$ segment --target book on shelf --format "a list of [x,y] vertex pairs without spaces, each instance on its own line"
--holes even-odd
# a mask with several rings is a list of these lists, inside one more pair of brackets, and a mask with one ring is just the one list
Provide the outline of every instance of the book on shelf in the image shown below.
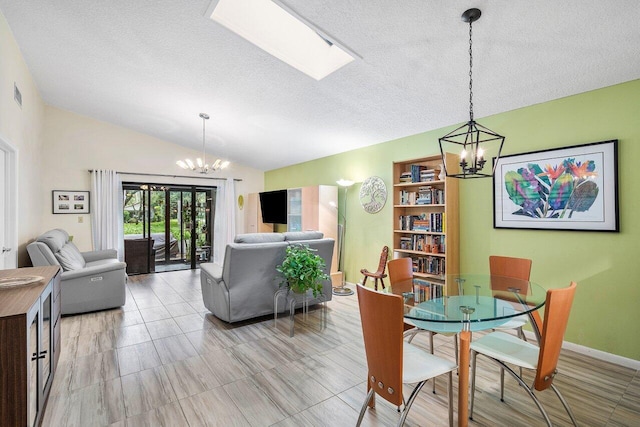
[[407,250],[412,250],[413,248],[413,243],[411,237],[406,237],[406,236],[400,238],[400,249]]
[[404,183],[408,182],[412,182],[412,176],[411,172],[402,172],[399,178],[399,182]]
[[430,274],[436,276],[445,276],[445,271],[446,263],[445,258],[432,256],[422,256],[418,257],[412,257],[412,267],[414,272],[421,273]]
[[429,220],[423,219],[414,219],[412,226],[412,230],[415,231],[423,231],[427,232],[430,231],[429,222]]
[[435,170],[431,169],[424,169],[420,171],[420,177],[419,182],[425,182],[434,181],[435,177]]
[[414,297],[415,303],[419,303],[427,301],[433,299],[442,297],[444,288],[442,284],[436,283],[431,282],[423,279],[415,278],[413,281],[413,285]]
[[430,217],[425,213],[417,215],[399,215],[398,220],[399,230],[416,231],[432,231],[430,226],[431,222]]

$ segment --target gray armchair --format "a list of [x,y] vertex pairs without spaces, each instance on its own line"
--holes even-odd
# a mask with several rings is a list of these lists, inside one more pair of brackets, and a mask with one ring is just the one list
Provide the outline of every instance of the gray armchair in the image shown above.
[[43,266],[54,265],[61,266],[63,270],[61,277],[61,314],[69,314],[87,312],[117,307],[124,305],[126,301],[125,285],[126,281],[126,264],[118,261],[116,250],[106,250],[85,252],[81,253],[73,243],[69,241],[69,236],[66,231],[59,229],[54,229],[43,234],[27,246],[27,250],[34,266]]

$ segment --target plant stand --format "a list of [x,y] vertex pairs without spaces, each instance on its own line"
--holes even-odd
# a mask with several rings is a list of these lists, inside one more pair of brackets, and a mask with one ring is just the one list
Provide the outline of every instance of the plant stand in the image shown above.
[[274,326],[276,326],[278,314],[278,302],[281,297],[285,297],[285,307],[289,306],[290,329],[289,334],[290,338],[294,336],[294,319],[295,309],[298,304],[301,304],[304,319],[308,317],[309,302],[315,299],[322,305],[320,313],[320,329],[324,328],[326,324],[326,319],[327,315],[326,310],[326,300],[323,293],[317,296],[319,297],[313,297],[312,290],[305,293],[297,293],[293,292],[288,288],[280,288],[274,295]]

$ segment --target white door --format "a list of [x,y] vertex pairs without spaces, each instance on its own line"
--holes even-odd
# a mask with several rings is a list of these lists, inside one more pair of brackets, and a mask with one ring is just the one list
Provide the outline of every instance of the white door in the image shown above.
[[9,142],[0,135],[0,252],[0,269],[8,269],[17,267],[17,214],[16,216],[17,190],[16,166],[17,151]]

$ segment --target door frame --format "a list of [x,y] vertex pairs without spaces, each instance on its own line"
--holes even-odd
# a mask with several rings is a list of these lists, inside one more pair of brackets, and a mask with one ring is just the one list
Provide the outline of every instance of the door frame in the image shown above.
[[4,167],[4,198],[1,209],[4,209],[4,223],[0,225],[4,228],[5,246],[11,248],[10,252],[2,255],[4,259],[4,268],[17,268],[18,240],[17,232],[18,220],[18,182],[17,177],[18,149],[5,137],[0,132],[0,150],[4,152],[5,156]]

